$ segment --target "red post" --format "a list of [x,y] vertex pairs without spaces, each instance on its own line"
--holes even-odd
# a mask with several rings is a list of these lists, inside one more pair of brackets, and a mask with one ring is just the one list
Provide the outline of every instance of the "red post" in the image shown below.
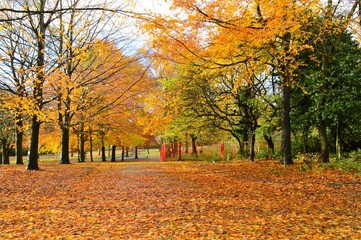
[[160,160],[162,161],[166,161],[166,144],[164,144],[161,146],[160,153]]
[[163,161],[163,145],[161,145],[160,148],[160,161]]
[[182,148],[181,150],[182,146],[182,143],[180,142],[178,142],[178,159],[179,161],[182,160]]
[[164,161],[166,161],[167,155],[167,145],[165,144],[163,144],[163,157]]
[[224,158],[224,149],[225,147],[224,142],[222,142],[220,148],[221,146],[220,151],[220,158]]

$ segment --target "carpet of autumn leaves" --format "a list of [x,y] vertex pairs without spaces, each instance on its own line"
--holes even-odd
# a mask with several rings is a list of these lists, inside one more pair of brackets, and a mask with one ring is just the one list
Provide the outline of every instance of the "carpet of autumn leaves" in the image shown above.
[[240,161],[221,163],[191,162],[160,162],[76,163],[69,165],[41,164],[41,171],[26,171],[23,166],[0,166],[0,239],[361,239],[361,178],[351,173],[342,173],[336,170],[310,171],[302,171],[299,165],[289,166],[281,166],[275,162],[259,162],[255,163]]

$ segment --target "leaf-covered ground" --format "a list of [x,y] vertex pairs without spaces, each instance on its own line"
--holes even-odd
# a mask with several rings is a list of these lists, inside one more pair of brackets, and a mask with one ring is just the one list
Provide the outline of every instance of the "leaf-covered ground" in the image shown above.
[[352,174],[346,174],[331,170],[319,172],[302,172],[299,166],[284,167],[272,162],[260,162],[256,163],[244,162],[216,163],[194,162],[139,162],[111,163],[87,163],[66,165],[48,164],[41,165],[41,171],[26,171],[23,166],[0,166],[0,239],[361,239],[361,178]]

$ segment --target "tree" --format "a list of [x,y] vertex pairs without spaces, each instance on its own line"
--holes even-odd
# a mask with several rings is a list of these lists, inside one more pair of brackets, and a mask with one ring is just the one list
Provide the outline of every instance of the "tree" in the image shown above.
[[[136,116],[139,109],[143,108],[143,99],[148,90],[148,87],[152,84],[147,76],[148,68],[144,66],[141,62],[142,55],[132,56],[128,56],[122,53],[121,49],[111,43],[99,41],[93,44],[91,49],[88,53],[87,57],[83,59],[79,66],[82,81],[87,81],[89,85],[80,85],[79,89],[81,93],[73,105],[77,104],[77,111],[74,111],[74,128],[77,126],[81,135],[84,129],[91,129],[91,132],[97,134],[103,149],[105,151],[105,143],[114,144],[121,146],[125,143],[119,140],[125,140],[124,135],[128,133],[136,134],[138,128],[135,115]],[[102,157],[105,162],[105,152]]]
[[0,101],[1,106],[0,113],[0,138],[2,149],[2,155],[1,159],[2,164],[10,164],[10,160],[9,156],[10,147],[14,139],[13,138],[15,130],[15,124],[11,115],[10,111],[3,106],[2,101]]
[[[32,102],[28,101],[30,92],[26,88],[34,78],[34,71],[33,71],[36,58],[34,47],[28,40],[32,38],[30,29],[26,25],[16,21],[3,22],[1,30],[0,51],[1,60],[0,69],[1,78],[0,85],[0,89],[8,93],[3,95],[9,97],[4,101],[6,106],[13,114],[16,125],[16,164],[23,164],[22,148],[23,144],[23,134],[29,127],[26,121],[28,117],[28,112],[31,112],[32,107]],[[15,0],[10,4],[14,7],[20,5]],[[14,13],[6,16],[9,17],[16,16]],[[25,16],[24,12],[21,16]]]
[[258,121],[264,110],[260,100],[265,93],[264,84],[265,79],[262,75],[257,76],[247,72],[247,67],[230,67],[223,69],[221,76],[215,76],[202,72],[196,74],[187,79],[182,79],[183,86],[185,95],[182,99],[195,114],[197,116],[203,118],[203,122],[207,122],[214,127],[229,133],[237,140],[239,147],[239,154],[245,155],[244,143],[250,141],[250,151],[249,155],[253,162],[255,155],[254,149],[255,143],[255,136],[256,130],[259,126]]
[[[56,36],[58,40],[59,51],[58,56],[60,68],[60,73],[53,83],[53,88],[57,95],[58,124],[62,132],[62,153],[60,159],[60,163],[65,164],[69,164],[69,139],[70,129],[73,125],[72,120],[76,112],[81,110],[84,106],[87,100],[78,98],[85,98],[84,94],[87,88],[94,87],[101,85],[106,85],[117,72],[122,70],[133,60],[125,57],[119,48],[125,49],[126,45],[129,44],[128,39],[122,39],[114,33],[119,30],[113,26],[105,31],[105,27],[110,27],[107,24],[113,16],[104,11],[99,14],[95,12],[76,11],[78,0],[71,4],[73,8],[68,15],[60,15],[59,21],[59,25]],[[125,26],[117,26],[122,28]]]
[[[39,169],[38,164],[38,154],[39,132],[41,123],[45,116],[43,111],[43,107],[49,100],[44,95],[44,84],[46,83],[47,73],[51,72],[52,66],[51,65],[52,61],[47,56],[48,52],[46,48],[47,37],[47,31],[54,17],[54,13],[59,1],[53,3],[46,0],[41,0],[35,2],[27,1],[17,1],[13,3],[11,7],[2,10],[3,16],[2,21],[8,23],[6,27],[12,29],[19,24],[12,24],[12,21],[20,19],[22,25],[21,30],[26,32],[26,34],[20,33],[14,36],[17,38],[16,45],[12,45],[16,49],[11,49],[10,64],[12,71],[28,71],[28,74],[14,74],[10,77],[15,83],[16,92],[21,99],[26,101],[31,108],[27,108],[30,119],[31,124],[30,128],[31,132],[28,163],[26,168],[30,170],[35,170]],[[27,75],[31,77],[26,78],[27,85],[27,94],[23,97],[24,85],[23,79]],[[29,54],[17,51],[21,51],[29,47]],[[19,63],[13,60],[18,56],[22,56]],[[15,31],[9,31],[12,33],[18,33]],[[18,90],[16,87],[20,87]]]
[[[32,170],[38,169],[38,159],[39,137],[40,126],[43,120],[46,119],[45,107],[52,99],[48,86],[51,75],[58,74],[57,70],[66,63],[68,67],[65,75],[68,77],[73,70],[74,65],[73,58],[75,56],[74,47],[72,40],[80,40],[72,30],[74,29],[71,23],[76,24],[74,16],[77,14],[87,12],[94,13],[91,20],[95,19],[100,14],[105,20],[107,24],[99,25],[88,25],[82,26],[88,29],[103,29],[118,18],[114,17],[119,14],[125,17],[135,17],[129,12],[124,9],[124,5],[108,7],[102,4],[96,5],[90,5],[90,3],[80,4],[80,1],[70,1],[65,7],[62,0],[39,0],[35,1],[25,0],[20,0],[15,2],[10,6],[6,6],[0,9],[1,17],[0,21],[5,23],[20,22],[26,29],[27,35],[26,42],[22,41],[31,51],[34,57],[25,70],[30,71],[31,78],[27,79],[29,83],[27,90],[28,93],[25,100],[32,108],[28,113],[30,117],[31,127],[30,150],[27,169]],[[70,19],[68,31],[64,36],[62,21]],[[56,28],[57,24],[60,28],[60,34],[56,34]],[[54,36],[59,37],[60,45],[54,40]],[[65,35],[67,38],[68,42],[62,42]],[[68,13],[74,17],[65,18]],[[94,39],[96,35],[90,35]]]
[[[333,59],[340,44],[342,36],[346,30],[350,23],[352,18],[356,12],[357,6],[360,6],[360,1],[355,1],[351,6],[343,6],[344,1],[339,1],[338,5],[334,5],[332,0],[328,0],[324,8],[323,14],[318,38],[316,39],[316,43],[319,47],[317,50],[321,57],[321,61],[322,65],[321,70],[321,75],[322,81],[320,89],[319,87],[320,95],[318,106],[319,133],[321,146],[320,152],[322,162],[329,162],[329,143],[327,135],[327,125],[324,113],[326,104],[325,94],[329,91],[329,80],[332,76],[331,66]],[[340,8],[346,8],[342,10],[344,16],[339,16]]]
[[[260,71],[264,74],[270,74],[270,69],[276,69],[282,90],[282,132],[281,163],[289,164],[293,162],[291,152],[290,97],[290,90],[294,82],[294,71],[302,63],[295,61],[301,49],[305,48],[305,42],[309,36],[302,27],[307,24],[312,13],[309,9],[313,7],[313,3],[307,6],[295,1],[226,1],[212,1],[200,4],[189,1],[172,1],[172,9],[176,10],[172,17],[164,18],[157,16],[145,26],[158,29],[153,32],[154,42],[153,46],[162,57],[183,64],[192,64],[203,69],[216,79],[223,76],[222,73],[232,66],[239,68],[252,61],[252,66],[248,70],[249,76],[260,76]],[[241,87],[242,82],[240,80],[234,88]]]
[[[306,52],[303,57],[307,57],[309,65],[300,69],[299,81],[303,91],[297,90],[293,99],[295,124],[302,133],[303,136],[308,136],[312,130],[319,128],[320,119],[321,117],[327,134],[320,139],[322,151],[329,151],[332,146],[335,150],[337,157],[341,157],[342,148],[350,150],[353,141],[355,144],[361,140],[357,135],[359,128],[355,123],[359,117],[359,112],[354,110],[360,107],[359,95],[360,89],[360,70],[359,65],[360,53],[359,44],[353,40],[350,33],[344,32],[340,38],[340,42],[334,49],[328,65],[328,70],[331,74],[325,79],[323,73],[324,43],[316,41],[313,46],[318,51],[310,52]],[[339,37],[336,35],[328,36],[329,46],[333,46],[333,42]],[[308,138],[304,138],[305,151],[308,152]],[[322,106],[322,112],[319,114],[319,109],[321,100],[325,102]],[[323,149],[322,141],[327,141],[327,149]]]

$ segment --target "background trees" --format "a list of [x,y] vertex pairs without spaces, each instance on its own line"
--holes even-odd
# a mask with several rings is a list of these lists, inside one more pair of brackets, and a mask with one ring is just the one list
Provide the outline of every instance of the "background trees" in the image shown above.
[[[291,138],[295,144],[301,136],[308,139],[311,132],[315,137],[312,148],[309,141],[304,141],[304,147],[311,151],[320,150],[320,160],[327,163],[329,156],[331,134],[339,147],[340,138],[335,136],[341,131],[334,129],[342,112],[328,113],[331,102],[329,94],[341,95],[346,98],[346,93],[334,93],[332,85],[336,86],[335,79],[347,85],[347,80],[339,74],[346,69],[354,69],[358,64],[348,57],[347,64],[336,57],[342,52],[341,42],[349,42],[349,48],[354,44],[353,56],[357,59],[358,43],[345,40],[348,29],[358,27],[358,17],[356,10],[360,8],[360,2],[334,1],[321,2],[313,1],[227,1],[211,1],[202,3],[180,0],[170,2],[173,12],[167,16],[158,14],[144,26],[152,37],[152,45],[159,59],[171,61],[180,68],[189,68],[188,75],[179,73],[168,82],[174,84],[173,78],[178,78],[183,84],[179,90],[187,93],[194,111],[200,116],[207,116],[209,122],[232,133],[239,143],[247,140],[252,144],[257,128],[264,132],[280,130],[278,128],[261,126],[260,121],[264,125],[280,117],[281,142],[280,147],[280,162],[286,164],[292,163]],[[310,79],[309,86],[313,86],[316,92],[311,93],[304,83],[304,79]],[[344,102],[340,99],[335,105],[346,107],[351,99]],[[264,135],[269,146],[274,145],[269,133]],[[312,114],[307,110],[307,106],[315,110]],[[274,93],[280,96],[279,100],[273,97]],[[300,149],[297,145],[293,155]],[[355,82],[359,82],[359,77],[355,77]],[[250,156],[254,155],[251,146]],[[352,71],[352,76],[359,75]],[[316,135],[313,133],[317,124]],[[295,117],[296,112],[302,116]],[[314,102],[318,102],[317,109]],[[330,121],[330,114],[334,116]]]
[[[123,2],[91,5],[82,1],[41,0],[1,2],[0,57],[1,90],[8,92],[3,98],[5,108],[9,110],[17,126],[17,149],[21,149],[22,133],[30,129],[30,148],[28,169],[37,169],[40,125],[44,123],[57,123],[62,135],[60,163],[69,163],[70,135],[78,134],[81,162],[85,159],[84,151],[86,139],[98,136],[103,149],[106,143],[119,146],[138,145],[144,140],[142,130],[161,135],[163,140],[193,142],[207,136],[216,128],[233,136],[238,146],[241,155],[255,159],[255,143],[264,141],[272,151],[276,148],[282,164],[293,163],[292,156],[299,152],[319,151],[321,161],[328,162],[330,149],[341,156],[342,149],[351,149],[357,147],[358,137],[350,136],[360,130],[352,123],[360,116],[356,113],[349,116],[345,113],[358,107],[359,73],[359,51],[360,1],[268,1],[208,1],[203,3],[181,0],[169,1],[171,11],[168,16],[155,13],[135,14],[131,6]],[[135,50],[139,42],[128,34],[134,17],[142,21],[141,29],[148,34],[149,51]],[[18,155],[17,162],[22,164],[22,157]]]
[[[54,0],[41,0],[37,1],[14,1],[10,3],[2,3],[1,14],[1,19],[4,23],[1,29],[3,38],[1,45],[2,74],[6,77],[1,80],[2,89],[15,95],[19,101],[14,101],[14,106],[20,107],[19,113],[23,113],[21,106],[26,105],[25,111],[30,118],[31,136],[27,169],[38,169],[39,132],[41,123],[49,121],[53,111],[57,112],[57,122],[62,132],[62,154],[60,163],[69,163],[69,129],[79,123],[84,125],[85,117],[78,112],[84,112],[87,107],[94,107],[94,90],[101,85],[114,88],[115,83],[119,84],[108,97],[93,115],[104,111],[120,101],[122,97],[127,97],[126,91],[130,91],[138,83],[142,80],[139,75],[129,76],[127,82],[113,81],[117,77],[122,77],[127,74],[115,76],[117,72],[124,71],[128,66],[141,58],[139,53],[136,58],[131,56],[134,47],[128,47],[132,40],[126,35],[127,17],[131,17],[131,12],[125,10],[126,4],[119,2],[106,4],[102,3],[92,4],[74,0],[70,1]],[[78,114],[78,122],[73,123],[73,117]],[[22,123],[18,120],[19,130]],[[113,82],[112,87],[108,82]],[[123,89],[118,88],[123,84]],[[21,115],[18,119],[23,119]]]

